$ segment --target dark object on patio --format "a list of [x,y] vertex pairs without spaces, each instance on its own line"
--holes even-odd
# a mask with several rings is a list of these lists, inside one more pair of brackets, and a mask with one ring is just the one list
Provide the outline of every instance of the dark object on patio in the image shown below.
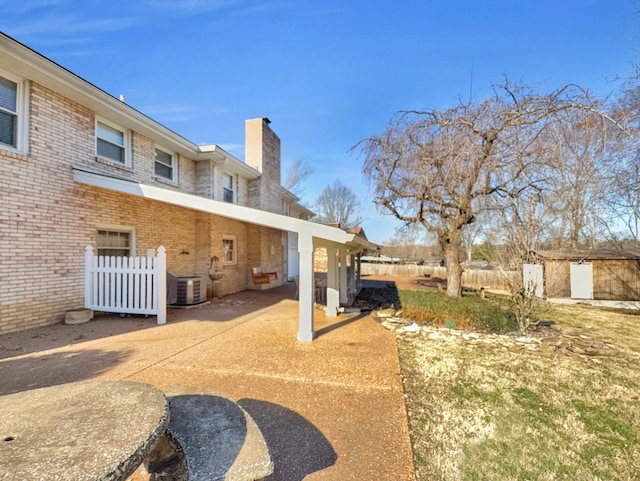
[[370,280],[362,279],[362,287],[356,298],[356,304],[362,308],[374,310],[393,306],[397,309],[401,308],[401,303],[397,287],[395,282]]

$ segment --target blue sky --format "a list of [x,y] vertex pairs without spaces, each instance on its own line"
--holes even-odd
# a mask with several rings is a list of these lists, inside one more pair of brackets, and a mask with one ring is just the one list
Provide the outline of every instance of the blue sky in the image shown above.
[[395,111],[410,109],[449,108],[470,96],[481,100],[504,75],[545,92],[573,82],[604,96],[620,88],[614,78],[629,75],[632,65],[638,62],[640,7],[639,0],[413,0],[402,1],[358,0],[134,0],[127,2],[84,0],[0,0],[0,30],[117,97],[124,93],[129,104],[195,143],[216,143],[243,160],[244,119],[268,116],[282,143],[283,165],[302,159],[314,170],[307,180],[302,200],[310,205],[325,187],[338,179],[352,188],[361,201],[365,232],[374,243],[390,239],[397,224],[391,217],[378,215],[361,172],[363,159],[349,149],[362,139],[381,132]]

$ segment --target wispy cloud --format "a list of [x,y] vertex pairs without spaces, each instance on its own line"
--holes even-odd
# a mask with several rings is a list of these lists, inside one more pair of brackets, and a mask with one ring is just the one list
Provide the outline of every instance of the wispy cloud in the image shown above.
[[185,16],[196,15],[213,11],[237,8],[247,3],[247,0],[156,0],[144,0],[145,9],[158,13],[162,13],[181,16]]
[[220,147],[227,152],[228,152],[237,156],[243,154],[245,148],[244,144],[234,144],[231,143],[227,144],[220,144]]
[[[228,114],[231,110],[225,107],[216,107],[203,109],[202,107],[190,104],[166,104],[160,103],[152,104],[148,103],[144,104],[135,105],[135,107],[149,116],[162,123],[166,123],[189,122],[201,117],[204,114]],[[135,91],[130,96],[125,93],[127,99],[132,101],[133,106],[135,103]]]
[[42,9],[64,5],[64,0],[34,0],[27,2],[18,2],[14,0],[0,0],[0,8],[4,15],[10,16],[11,15],[28,15]]
[[103,6],[97,6],[92,2],[71,2],[64,0],[36,0],[28,1],[0,0],[0,11],[2,11],[3,29],[6,33],[22,41],[27,41],[31,43],[45,43],[49,46],[64,46],[86,43],[104,33],[109,33],[129,29],[140,24],[144,17],[139,15],[123,13],[126,9],[113,8],[111,11]]
[[51,38],[55,42],[79,42],[83,39],[77,36],[80,34],[90,35],[121,30],[133,27],[140,21],[134,18],[105,18],[101,19],[85,18],[79,15],[71,14],[61,14],[63,15],[50,14],[35,21],[24,23],[20,23],[10,27],[7,30],[10,34],[21,37]]
[[198,115],[198,110],[196,107],[188,105],[182,105],[159,104],[155,105],[142,105],[139,109],[147,115],[163,123],[176,122],[183,122],[192,121],[194,117]]
[[158,15],[189,16],[194,16],[214,12],[219,12],[228,15],[252,15],[263,14],[267,12],[281,10],[285,8],[285,4],[280,0],[272,0],[270,1],[260,0],[157,0],[145,0],[143,4],[148,12],[153,12]]

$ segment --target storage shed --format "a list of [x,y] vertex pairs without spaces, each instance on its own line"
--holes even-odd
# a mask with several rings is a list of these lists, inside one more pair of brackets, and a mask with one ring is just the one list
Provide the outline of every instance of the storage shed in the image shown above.
[[[535,251],[525,266],[525,281],[537,285],[536,294],[551,299],[585,299],[615,301],[640,301],[640,249],[596,249],[592,250],[564,251]],[[542,289],[538,287],[541,279]]]

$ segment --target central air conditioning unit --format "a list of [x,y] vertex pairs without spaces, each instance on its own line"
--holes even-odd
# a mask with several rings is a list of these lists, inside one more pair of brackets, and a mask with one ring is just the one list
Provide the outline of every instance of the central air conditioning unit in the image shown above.
[[200,277],[177,277],[177,298],[176,305],[189,305],[198,304],[206,301],[206,283],[204,279]]

